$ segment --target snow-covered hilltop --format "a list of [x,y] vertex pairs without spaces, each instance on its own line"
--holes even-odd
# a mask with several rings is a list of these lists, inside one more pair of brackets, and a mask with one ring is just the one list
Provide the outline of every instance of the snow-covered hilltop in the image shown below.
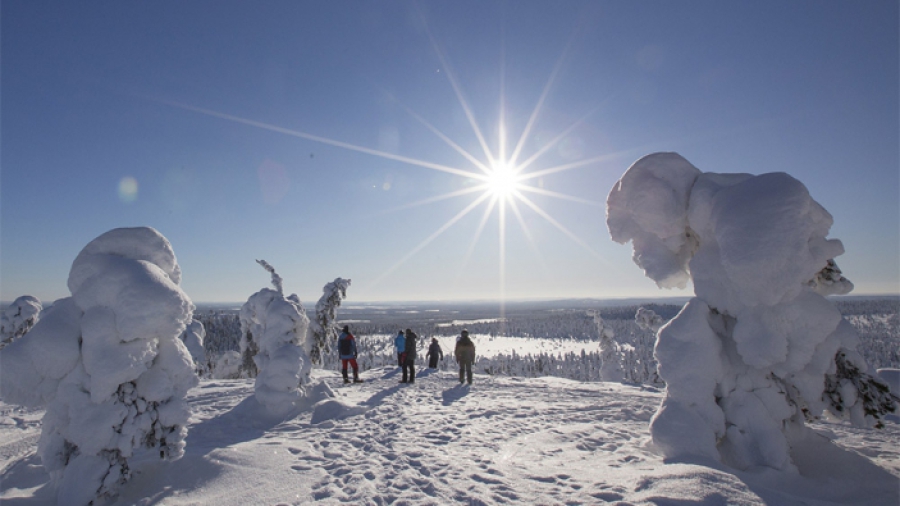
[[[718,174],[701,172],[676,153],[656,153],[635,162],[608,195],[608,226],[614,241],[633,243],[635,262],[662,287],[693,285],[695,294],[681,309],[662,306],[615,308],[580,308],[527,317],[392,321],[383,329],[361,319],[356,344],[343,358],[359,359],[365,383],[340,382],[333,346],[339,310],[351,281],[340,277],[326,284],[311,321],[296,294],[284,296],[282,279],[267,261],[257,261],[271,276],[272,287],[252,293],[236,314],[194,315],[194,305],[180,287],[181,271],[169,241],[152,228],[114,229],[89,242],[74,261],[67,281],[72,295],[41,311],[40,302],[23,296],[4,312],[0,375],[0,496],[5,504],[113,505],[186,504],[495,504],[695,503],[699,504],[896,505],[900,499],[900,419],[896,415],[899,369],[886,370],[881,381],[862,356],[858,328],[871,328],[864,347],[870,353],[897,350],[896,344],[878,345],[880,328],[897,337],[897,307],[886,307],[884,314],[854,313],[852,324],[826,296],[852,290],[833,258],[844,252],[840,241],[826,238],[833,220],[800,182],[785,174]],[[434,369],[420,369],[415,384],[399,385],[391,336],[396,328],[411,328],[442,347],[446,358]],[[471,322],[478,361],[474,386],[461,385],[451,362],[456,335]]]

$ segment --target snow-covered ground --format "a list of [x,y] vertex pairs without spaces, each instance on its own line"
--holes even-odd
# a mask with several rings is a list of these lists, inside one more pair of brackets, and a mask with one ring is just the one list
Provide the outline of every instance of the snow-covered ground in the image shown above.
[[[170,463],[149,459],[134,462],[135,477],[124,486],[114,505],[216,505],[375,504],[660,504],[897,505],[900,500],[900,426],[894,416],[883,430],[854,428],[842,422],[823,422],[812,425],[820,436],[792,449],[799,476],[763,469],[741,472],[711,463],[664,463],[650,441],[649,421],[664,396],[658,390],[614,383],[583,383],[557,378],[523,379],[477,375],[473,387],[458,386],[454,372],[422,372],[414,385],[398,385],[397,368],[380,368],[363,373],[366,384],[342,386],[337,371],[313,370],[313,381],[324,380],[337,395],[287,420],[271,420],[253,397],[253,380],[205,380],[187,394],[192,413],[184,458]],[[42,413],[0,403],[0,498],[4,505],[56,505],[56,496],[35,452]]]

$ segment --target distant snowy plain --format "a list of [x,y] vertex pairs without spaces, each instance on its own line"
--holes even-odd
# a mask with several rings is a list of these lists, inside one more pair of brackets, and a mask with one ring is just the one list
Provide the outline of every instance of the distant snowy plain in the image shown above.
[[[737,471],[712,462],[664,463],[650,442],[649,421],[664,395],[652,387],[595,382],[588,383],[548,377],[527,379],[476,375],[473,386],[459,386],[454,371],[421,371],[414,385],[398,385],[398,367],[386,367],[365,371],[363,385],[342,386],[337,371],[313,370],[313,379],[329,385],[336,396],[281,419],[270,419],[253,396],[253,380],[203,380],[187,397],[192,410],[185,457],[166,464],[150,455],[135,461],[133,479],[124,486],[114,505],[202,505],[398,504],[534,504],[863,505],[897,506],[900,495],[900,426],[894,417],[882,430],[854,428],[843,422],[825,421],[814,424],[817,435],[792,452],[801,474],[791,475],[764,469]],[[35,451],[43,412],[0,403],[0,498],[7,505],[56,505],[55,493]]]

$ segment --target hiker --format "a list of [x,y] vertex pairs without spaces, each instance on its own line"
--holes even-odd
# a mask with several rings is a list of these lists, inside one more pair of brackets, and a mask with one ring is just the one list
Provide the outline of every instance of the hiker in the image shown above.
[[345,325],[338,339],[338,346],[339,356],[342,366],[342,374],[344,383],[350,383],[348,376],[348,364],[353,368],[353,383],[359,383],[363,381],[359,379],[358,365],[356,360],[357,354],[357,347],[354,336],[350,333],[348,325]]
[[402,378],[400,383],[415,383],[415,369],[414,365],[417,353],[417,343],[418,337],[411,329],[407,328],[405,334],[404,359],[402,363]]
[[398,366],[402,367],[405,360],[405,338],[403,330],[400,330],[395,338],[394,343],[396,349],[398,361]]
[[426,356],[429,360],[429,368],[433,369],[437,369],[438,360],[443,360],[443,353],[441,348],[436,338],[433,338]]
[[472,368],[475,358],[475,348],[474,344],[470,338],[468,331],[464,329],[461,333],[461,337],[457,340],[454,354],[456,360],[459,365],[459,381],[461,385],[466,378],[470,386],[473,380],[472,372]]

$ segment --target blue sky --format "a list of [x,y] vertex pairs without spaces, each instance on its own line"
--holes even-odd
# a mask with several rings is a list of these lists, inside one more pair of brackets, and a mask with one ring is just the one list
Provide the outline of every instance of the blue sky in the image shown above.
[[[686,292],[659,290],[631,261],[631,248],[610,241],[603,208],[608,190],[636,158],[655,151],[677,151],[702,170],[716,172],[789,172],[836,218],[830,236],[843,240],[847,253],[836,260],[861,293],[900,292],[900,138],[897,1],[670,1],[212,2],[40,2],[3,0],[0,4],[0,108],[0,300],[31,294],[48,301],[68,295],[66,281],[72,260],[89,240],[112,228],[148,225],[170,239],[183,271],[183,288],[196,302],[241,301],[269,282],[255,258],[269,261],[307,305],[316,302],[325,283],[339,277],[353,279],[348,298],[361,301],[523,298],[684,296]],[[462,193],[480,182],[448,169],[481,173],[469,156],[488,161],[474,125],[494,158],[501,153],[500,115],[504,118],[507,159],[527,131],[517,162],[539,154],[527,171],[572,166],[527,181],[545,193],[524,193],[533,205],[495,206],[485,219],[486,202],[450,223],[485,192]]]

